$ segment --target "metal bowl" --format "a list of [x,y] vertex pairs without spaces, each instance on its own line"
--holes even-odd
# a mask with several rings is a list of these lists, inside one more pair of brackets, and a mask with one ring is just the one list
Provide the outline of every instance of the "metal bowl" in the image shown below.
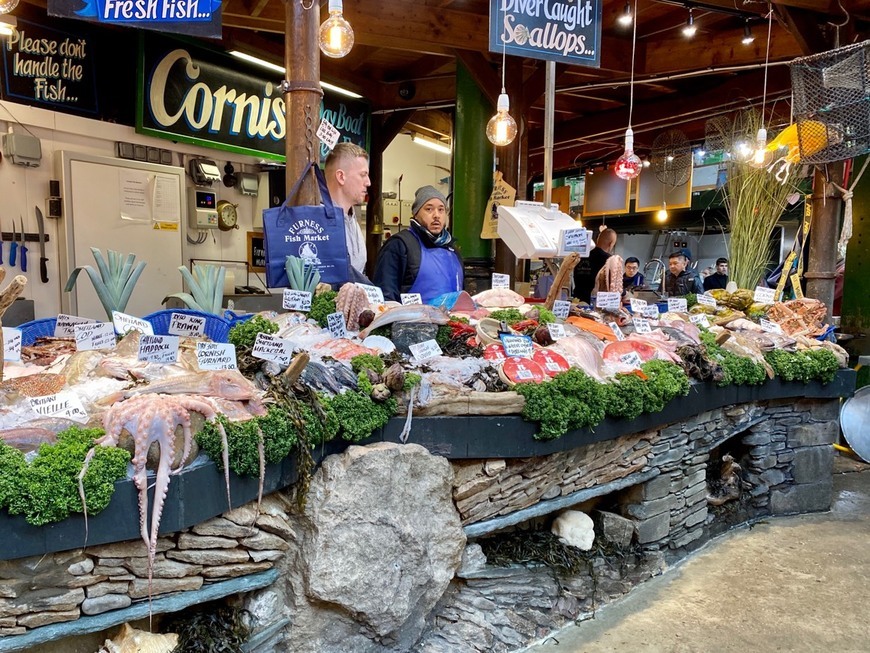
[[870,386],[864,386],[856,391],[853,396],[846,400],[841,407],[840,416],[840,423],[843,434],[846,441],[855,454],[865,462],[870,462]]

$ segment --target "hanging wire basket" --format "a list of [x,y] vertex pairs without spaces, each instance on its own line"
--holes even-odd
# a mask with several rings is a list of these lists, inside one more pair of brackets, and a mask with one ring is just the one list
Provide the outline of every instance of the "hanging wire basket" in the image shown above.
[[797,59],[790,63],[793,90],[796,133],[802,163],[827,163],[845,160],[870,152],[870,40],[826,52]]

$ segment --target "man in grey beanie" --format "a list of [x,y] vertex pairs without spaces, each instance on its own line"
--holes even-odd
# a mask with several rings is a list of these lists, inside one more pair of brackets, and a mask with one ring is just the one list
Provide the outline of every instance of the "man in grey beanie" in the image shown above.
[[413,218],[409,229],[400,232],[386,241],[378,255],[374,276],[374,284],[382,288],[386,300],[401,301],[401,293],[419,293],[424,303],[428,302],[444,294],[463,290],[464,276],[461,257],[456,249],[454,240],[447,228],[448,220],[447,201],[443,193],[432,186],[428,185],[417,189],[412,207]]

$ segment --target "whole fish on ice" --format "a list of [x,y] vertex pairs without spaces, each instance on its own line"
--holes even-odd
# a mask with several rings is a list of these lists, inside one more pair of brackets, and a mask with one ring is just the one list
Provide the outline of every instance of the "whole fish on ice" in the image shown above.
[[411,304],[392,308],[377,316],[368,327],[359,332],[359,337],[364,339],[376,328],[399,322],[424,322],[445,325],[449,320],[449,315],[443,309],[423,304]]

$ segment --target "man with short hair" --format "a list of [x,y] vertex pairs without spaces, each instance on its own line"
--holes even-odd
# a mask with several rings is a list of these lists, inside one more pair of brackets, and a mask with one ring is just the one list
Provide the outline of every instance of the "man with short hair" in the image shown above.
[[325,164],[325,175],[330,196],[335,206],[341,208],[344,215],[346,239],[350,267],[364,278],[367,255],[365,238],[355,215],[354,207],[365,203],[367,190],[370,185],[368,154],[364,149],[353,143],[343,142],[337,144],[327,157]]
[[728,281],[728,262],[727,258],[719,257],[716,262],[716,269],[714,273],[709,275],[704,279],[703,286],[705,291],[716,289],[726,289]]
[[606,227],[600,234],[596,242],[596,246],[592,249],[588,258],[582,258],[573,271],[574,283],[574,289],[573,296],[587,303],[591,303],[591,294],[595,284],[597,275],[613,252],[617,239],[617,233],[612,229]]
[[696,272],[688,268],[688,264],[689,260],[683,250],[679,250],[670,254],[668,263],[669,271],[665,276],[664,287],[665,292],[670,296],[683,296],[690,293],[701,294],[704,292],[701,280]]
[[624,268],[623,285],[624,289],[641,286],[645,283],[644,275],[639,272],[639,259],[636,257],[630,257],[625,260]]

